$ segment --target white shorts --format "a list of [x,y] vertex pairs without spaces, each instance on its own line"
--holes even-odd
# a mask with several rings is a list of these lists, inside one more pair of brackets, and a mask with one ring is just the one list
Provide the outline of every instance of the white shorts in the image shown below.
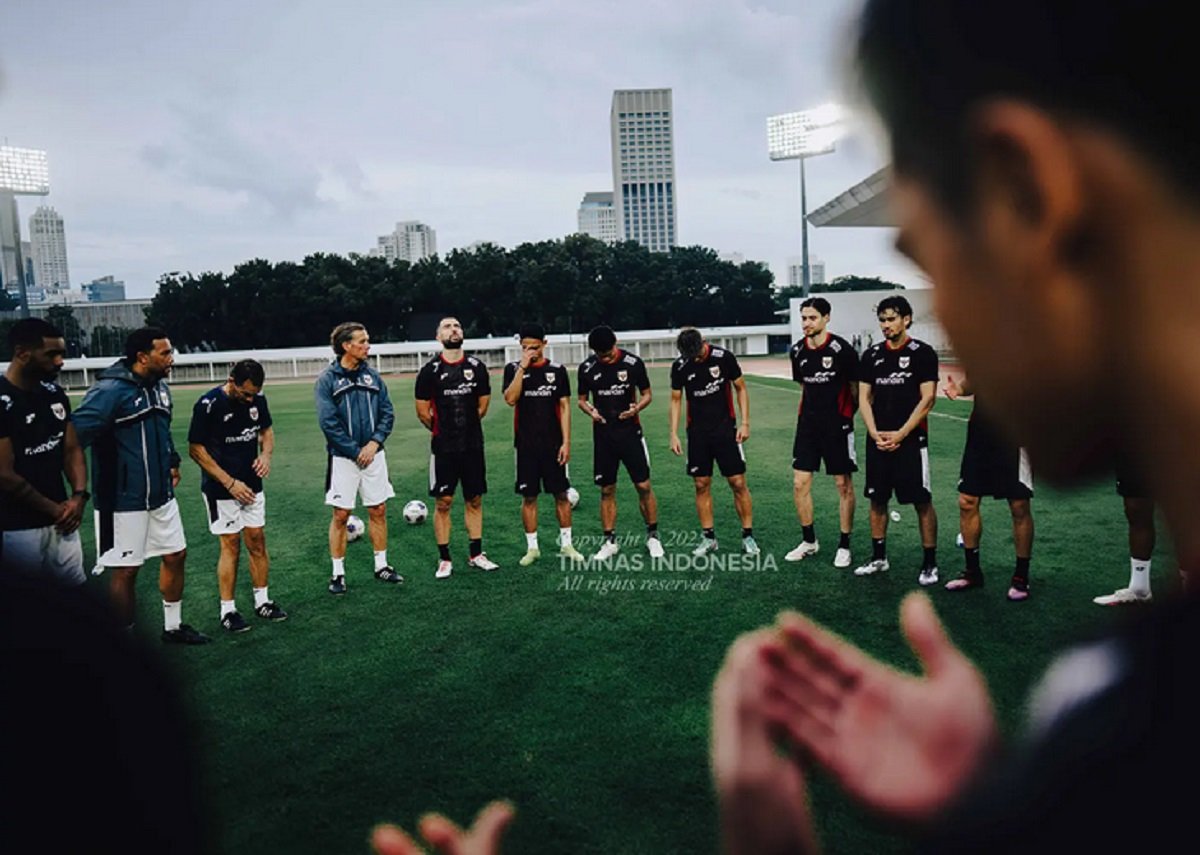
[[3,532],[3,564],[6,571],[63,584],[76,585],[86,581],[81,540],[78,530],[67,535],[62,535],[52,526]]
[[208,515],[209,531],[215,535],[237,534],[244,528],[262,528],[265,524],[265,492],[257,492],[253,502],[245,505],[233,499],[214,499],[206,495],[203,496]]
[[327,471],[325,503],[334,507],[353,510],[356,505],[356,496],[361,496],[362,505],[372,507],[382,504],[394,496],[395,492],[389,480],[385,453],[379,450],[368,467],[360,469],[354,460],[330,455]]
[[177,500],[173,498],[160,507],[147,511],[109,512],[95,511],[97,546],[97,565],[105,567],[139,567],[147,558],[176,553],[187,547]]

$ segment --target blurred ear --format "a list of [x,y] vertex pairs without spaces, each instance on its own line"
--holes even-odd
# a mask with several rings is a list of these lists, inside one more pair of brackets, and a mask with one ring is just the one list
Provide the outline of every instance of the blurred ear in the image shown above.
[[1020,298],[1024,305],[1061,314],[1073,312],[1088,300],[1076,265],[1079,247],[1086,245],[1088,222],[1083,162],[1063,121],[1025,102],[999,100],[979,108],[971,127],[974,166],[975,228],[991,264],[1005,271],[1004,280],[1021,289],[1020,293],[1005,296]]

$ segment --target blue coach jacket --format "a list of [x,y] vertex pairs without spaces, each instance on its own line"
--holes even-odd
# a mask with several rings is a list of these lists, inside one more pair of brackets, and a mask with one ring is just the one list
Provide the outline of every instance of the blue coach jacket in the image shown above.
[[365,362],[353,371],[345,369],[336,358],[319,376],[315,385],[315,399],[320,426],[326,438],[328,451],[335,456],[355,459],[364,445],[373,439],[382,447],[392,430],[394,422],[394,410],[385,385],[379,374]]
[[118,512],[155,509],[174,497],[170,470],[178,467],[181,461],[171,438],[172,401],[166,381],[159,380],[148,385],[121,360],[103,371],[71,416],[81,445],[92,447],[92,487],[94,507],[100,511]]

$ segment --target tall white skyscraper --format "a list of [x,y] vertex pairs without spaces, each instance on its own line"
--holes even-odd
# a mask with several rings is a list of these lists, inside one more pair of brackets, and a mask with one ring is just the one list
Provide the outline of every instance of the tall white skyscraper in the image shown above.
[[622,239],[635,241],[655,251],[665,251],[676,245],[676,195],[673,144],[673,106],[671,89],[614,90],[610,117],[614,197],[617,219]]
[[615,243],[621,239],[617,215],[613,200],[613,192],[589,192],[585,194],[578,210],[578,232],[585,234],[607,243]]
[[70,287],[70,282],[63,220],[53,207],[39,206],[29,219],[29,227],[34,273],[34,280],[40,289],[66,289]]
[[405,221],[396,223],[396,229],[391,233],[378,237],[376,247],[371,250],[371,255],[384,257],[391,262],[398,259],[413,263],[437,253],[436,232],[430,227],[418,221]]
[[[787,284],[791,287],[801,287],[803,280],[803,266],[801,257],[791,257],[788,261],[788,278]],[[825,284],[825,263],[814,256],[810,256],[810,285]]]

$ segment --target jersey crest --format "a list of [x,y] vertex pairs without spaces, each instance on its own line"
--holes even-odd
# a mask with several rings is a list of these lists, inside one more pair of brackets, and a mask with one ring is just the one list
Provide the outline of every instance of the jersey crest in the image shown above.
[[709,370],[712,377],[716,378],[720,377],[720,366],[714,365],[715,366],[710,366]]
[[626,382],[628,378],[628,371],[623,369],[617,372],[617,377],[620,382]]
[[900,368],[905,369],[909,368],[910,361],[910,357],[906,356],[902,356],[898,358],[898,364]]
[[822,359],[822,367],[826,369],[832,368],[833,364],[833,357],[829,356],[823,356]]
[[473,369],[467,368],[463,370],[463,375],[466,380],[469,381],[473,380],[474,374]]
[[255,421],[259,420],[259,412],[257,406],[251,406],[249,409],[249,414],[251,419]]
[[57,419],[62,420],[66,420],[66,414],[65,407],[60,403],[55,402],[51,404],[51,410]]

